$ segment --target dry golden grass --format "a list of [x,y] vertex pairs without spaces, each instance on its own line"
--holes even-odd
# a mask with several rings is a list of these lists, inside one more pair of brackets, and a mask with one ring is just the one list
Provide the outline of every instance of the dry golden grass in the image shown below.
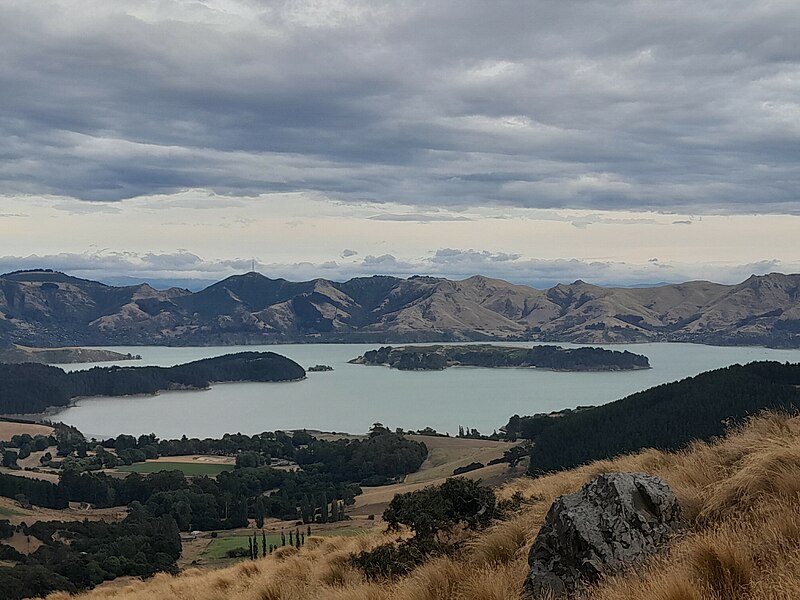
[[[215,571],[191,571],[175,577],[159,575],[146,582],[136,581],[120,589],[99,589],[79,596],[83,600],[151,600],[156,597],[183,600],[451,600],[517,600],[527,569],[527,551],[552,501],[560,494],[574,491],[593,476],[606,471],[639,471],[657,474],[668,480],[683,504],[691,527],[674,541],[668,554],[657,556],[622,576],[608,579],[585,593],[583,600],[800,600],[800,419],[771,414],[759,418],[715,444],[696,443],[682,453],[664,453],[651,450],[533,480],[521,478],[497,491],[502,498],[520,492],[530,500],[513,519],[497,524],[469,540],[460,557],[433,559],[407,576],[392,582],[368,582],[348,564],[347,556],[392,539],[383,533],[351,538],[311,539],[303,549]],[[53,594],[49,600],[66,600],[66,594]]]
[[20,423],[5,421],[0,421],[0,441],[10,441],[14,435],[19,435],[28,434],[32,436],[41,435],[50,435],[54,431],[52,427],[45,425],[30,423]]

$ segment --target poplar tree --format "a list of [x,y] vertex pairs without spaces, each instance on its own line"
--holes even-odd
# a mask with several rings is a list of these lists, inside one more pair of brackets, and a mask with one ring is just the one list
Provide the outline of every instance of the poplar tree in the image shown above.
[[329,521],[328,503],[326,494],[323,494],[321,504],[321,523],[328,523]]
[[339,511],[339,507],[338,500],[334,499],[331,505],[331,512],[330,519],[332,522],[336,522],[340,520]]
[[259,496],[255,503],[254,511],[255,515],[255,522],[258,529],[263,528],[264,523],[265,511],[265,506],[263,500],[263,498]]

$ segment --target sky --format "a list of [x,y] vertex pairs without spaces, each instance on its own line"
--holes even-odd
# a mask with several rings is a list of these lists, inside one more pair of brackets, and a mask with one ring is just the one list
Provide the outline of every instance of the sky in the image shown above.
[[732,284],[754,274],[800,270],[800,2],[776,0],[614,0],[454,1],[266,0],[0,0],[0,270],[52,268],[112,283],[140,281],[196,287],[254,268],[270,277],[346,279],[353,276],[426,274],[460,279],[477,273],[541,287],[579,279],[605,285],[645,285],[702,278]]

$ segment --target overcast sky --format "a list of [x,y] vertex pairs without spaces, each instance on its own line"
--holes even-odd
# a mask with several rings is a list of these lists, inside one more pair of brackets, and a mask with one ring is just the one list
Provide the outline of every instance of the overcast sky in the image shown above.
[[0,0],[0,270],[45,266],[108,281],[147,279],[197,285],[257,266],[263,274],[293,278],[424,273],[458,278],[480,273],[539,286],[576,279],[626,285],[701,278],[733,283],[753,273],[800,271],[800,6],[796,0],[627,1],[293,0]]

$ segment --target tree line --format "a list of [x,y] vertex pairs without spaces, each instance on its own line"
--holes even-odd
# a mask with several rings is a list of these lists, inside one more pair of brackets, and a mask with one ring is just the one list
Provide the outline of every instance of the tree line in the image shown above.
[[[152,516],[171,515],[182,529],[225,529],[244,526],[248,520],[269,517],[307,522],[338,520],[346,504],[352,504],[363,486],[389,483],[418,469],[427,456],[427,447],[376,423],[366,439],[320,440],[306,432],[266,432],[251,436],[239,434],[225,436],[219,440],[160,440],[153,435],[133,436],[123,435],[100,442],[91,451],[83,438],[72,436],[64,449],[70,453],[57,464],[61,467],[59,484],[8,475],[0,475],[0,495],[51,508],[64,508],[68,502],[86,502],[99,508],[128,505],[139,501]],[[217,477],[187,477],[180,471],[166,471],[145,475],[133,473],[122,479],[97,472],[100,467],[114,466],[124,456],[141,459],[185,451],[193,454],[199,451],[236,455],[236,465],[233,470],[220,473]],[[299,469],[280,470],[269,466],[275,456],[298,463]],[[13,440],[20,444],[37,443],[37,439],[22,435]]]

